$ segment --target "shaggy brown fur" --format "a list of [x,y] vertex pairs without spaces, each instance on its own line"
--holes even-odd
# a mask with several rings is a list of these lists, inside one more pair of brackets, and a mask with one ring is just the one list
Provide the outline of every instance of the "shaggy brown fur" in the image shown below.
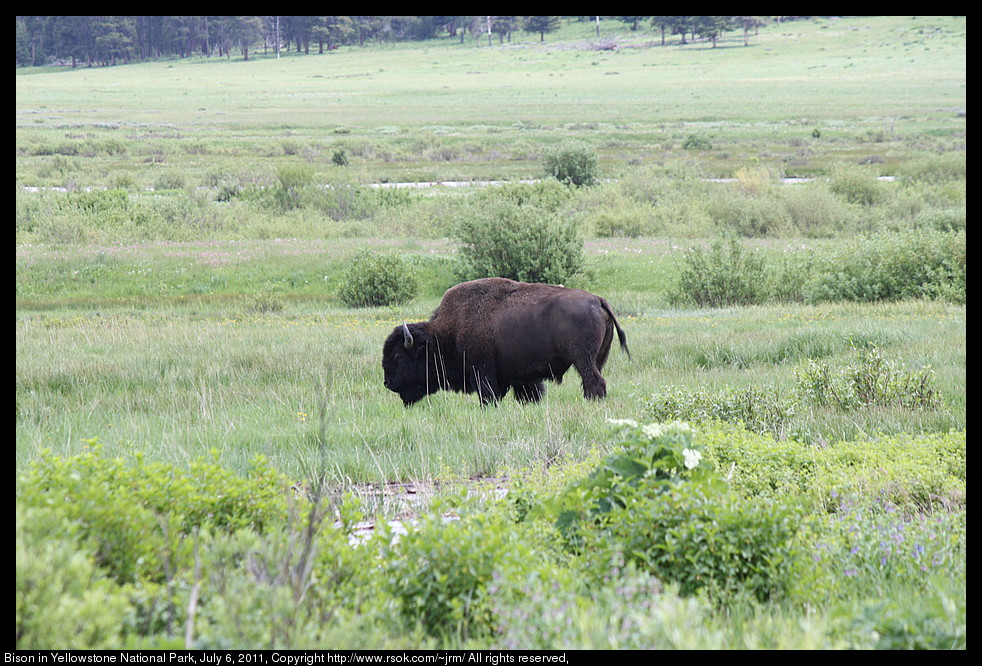
[[482,403],[497,402],[513,387],[518,400],[536,402],[545,394],[544,380],[560,381],[571,365],[582,377],[584,397],[598,399],[606,396],[606,383],[601,374],[616,330],[622,349],[629,354],[626,337],[605,299],[581,290],[551,285],[523,283],[501,278],[487,278],[459,284],[447,291],[430,321],[397,326],[385,341],[382,360],[385,386],[400,395],[407,406],[440,389],[478,393]]

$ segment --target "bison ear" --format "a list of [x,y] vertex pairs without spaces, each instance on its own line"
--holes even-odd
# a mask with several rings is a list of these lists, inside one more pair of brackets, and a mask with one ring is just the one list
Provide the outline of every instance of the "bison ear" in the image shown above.
[[407,324],[404,322],[402,326],[404,340],[403,343],[405,350],[411,350],[414,345],[414,341],[413,337],[408,328]]

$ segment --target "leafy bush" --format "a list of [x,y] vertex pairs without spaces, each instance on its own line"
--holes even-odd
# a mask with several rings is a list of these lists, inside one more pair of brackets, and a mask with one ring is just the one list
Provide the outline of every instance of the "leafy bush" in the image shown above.
[[848,366],[844,371],[834,372],[827,363],[820,364],[810,360],[807,367],[797,373],[797,392],[805,402],[820,406],[830,406],[845,410],[874,406],[895,405],[908,409],[930,409],[941,407],[940,398],[933,386],[933,371],[928,367],[914,371],[899,368],[896,363],[885,359],[877,347],[855,349],[855,365]]
[[284,308],[284,304],[281,298],[277,294],[264,290],[244,299],[244,305],[247,313],[261,315],[281,312]]
[[763,499],[745,500],[723,488],[711,490],[700,485],[686,485],[672,490],[658,501],[647,501],[631,510],[621,509],[612,514],[606,538],[631,561],[635,561],[662,579],[678,584],[682,595],[692,594],[704,588],[717,597],[748,595],[761,601],[782,596],[790,589],[795,553],[791,544],[797,529],[797,519],[793,511],[778,501]]
[[79,538],[80,527],[55,510],[44,506],[28,507],[17,501],[15,534],[16,628],[16,649],[101,649],[118,647],[121,630],[130,609],[125,591],[117,587],[93,561],[92,549]]
[[783,210],[794,230],[799,234],[807,238],[832,237],[855,228],[859,217],[862,211],[856,206],[846,202],[832,192],[828,183],[823,180],[776,189],[777,203]]
[[313,171],[308,165],[292,165],[278,166],[276,175],[277,185],[273,192],[273,199],[280,209],[286,211],[301,207],[304,193],[313,183]]
[[348,166],[350,162],[345,150],[342,148],[338,148],[333,152],[332,157],[332,161],[335,166],[342,167]]
[[967,646],[966,615],[966,597],[964,591],[941,577],[935,577],[936,582],[932,589],[922,592],[914,597],[889,594],[886,598],[867,599],[851,604],[840,604],[835,611],[840,628],[837,633],[847,639],[850,647],[856,649],[903,650],[964,650]]
[[944,410],[941,398],[935,387],[934,374],[930,367],[914,370],[907,369],[897,362],[886,359],[875,345],[854,348],[855,362],[841,369],[835,369],[828,363],[809,359],[805,366],[796,371],[796,386],[783,392],[771,386],[725,387],[714,392],[682,386],[666,386],[642,400],[642,413],[645,418],[656,420],[680,420],[696,422],[716,420],[742,424],[749,430],[759,433],[769,433],[781,438],[801,436],[801,417],[816,408],[845,413],[872,407],[894,407],[906,410]]
[[[433,506],[401,536],[380,523],[369,540],[350,544],[352,526],[364,519],[346,496],[325,505],[314,491],[300,499],[261,459],[246,479],[225,472],[212,463],[197,461],[188,468],[104,458],[98,445],[80,456],[43,459],[17,477],[17,648],[181,648],[187,630],[194,648],[369,648],[536,647],[734,647],[758,644],[783,646],[801,637],[816,645],[851,647],[962,647],[965,640],[965,433],[901,436],[812,447],[753,433],[714,421],[694,430],[681,423],[654,425],[616,421],[616,449],[533,473],[501,502],[461,496]],[[813,609],[807,632],[787,609],[803,604]],[[782,504],[801,503],[802,514]],[[758,604],[779,598],[791,604]],[[125,583],[118,573],[135,572]]]
[[543,167],[547,176],[552,176],[564,184],[576,187],[589,186],[595,183],[599,176],[599,158],[595,150],[587,145],[579,142],[566,142],[557,147],[547,150],[542,159]]
[[572,484],[552,507],[559,528],[576,551],[599,556],[600,570],[606,569],[610,556],[619,552],[627,562],[666,581],[676,583],[684,596],[706,588],[720,599],[744,594],[764,600],[789,590],[791,572],[797,556],[791,543],[797,529],[797,516],[785,505],[765,499],[745,500],[714,478],[690,427],[682,423],[640,425],[630,421],[619,421],[620,446],[585,480]]
[[813,275],[805,285],[805,302],[850,300],[859,301],[894,300],[926,297],[943,299],[958,303],[965,303],[967,249],[965,231],[948,233],[925,229],[907,232],[876,234],[816,255],[812,267]]
[[798,497],[801,504],[834,512],[839,506],[839,497],[854,495],[873,497],[912,513],[922,512],[933,507],[964,505],[966,477],[966,432],[961,430],[942,434],[903,435],[835,442],[819,447],[792,440],[779,440],[771,435],[753,433],[738,425],[715,422],[703,422],[698,425],[699,438],[705,445],[706,458],[719,474],[726,477],[734,490],[744,497]]
[[682,386],[667,386],[643,400],[643,417],[655,421],[683,420],[699,422],[712,419],[731,422],[741,422],[751,431],[761,433],[770,432],[780,437],[784,435],[796,412],[798,404],[793,395],[783,395],[771,386],[752,386],[740,389],[728,387],[716,392],[706,392]]
[[682,143],[682,148],[685,150],[711,150],[713,147],[711,140],[706,136],[694,134],[689,134]]
[[827,599],[861,597],[862,591],[875,587],[886,589],[899,584],[915,589],[926,588],[931,576],[945,576],[965,573],[966,511],[940,512],[930,515],[910,516],[892,502],[882,497],[836,493],[832,513],[815,518],[804,536],[813,555],[811,565],[822,580],[820,586]]
[[926,154],[914,159],[906,161],[899,169],[899,173],[905,180],[932,183],[944,183],[954,181],[965,180],[967,176],[967,156],[965,151],[955,151],[938,154]]
[[762,192],[755,192],[750,188],[763,186],[750,182],[731,187],[727,185],[725,190],[715,193],[706,202],[707,211],[719,229],[747,238],[777,237],[783,235],[790,227],[788,214],[776,200]]
[[658,209],[649,203],[636,201],[629,199],[619,192],[608,189],[604,191],[601,187],[593,188],[599,195],[592,201],[584,197],[577,198],[582,202],[586,199],[586,203],[580,203],[579,207],[587,209],[582,213],[586,228],[591,229],[597,237],[630,237],[634,238],[649,235],[655,235],[664,230],[657,227],[657,219]]
[[129,195],[125,190],[113,189],[111,190],[77,191],[68,193],[68,202],[82,212],[105,214],[112,211],[126,211],[130,204]]
[[[705,599],[698,597],[680,597],[676,586],[664,584],[654,576],[615,560],[607,570],[611,584],[584,590],[568,577],[576,574],[568,569],[555,571],[547,569],[542,575],[531,576],[526,580],[502,581],[494,600],[499,625],[497,641],[502,648],[515,650],[542,649],[706,649],[724,646],[711,640],[720,634],[714,631],[694,630],[712,625],[713,608]],[[519,604],[512,600],[508,583],[521,587],[523,591]]]
[[670,288],[669,297],[674,304],[691,304],[714,307],[757,304],[771,300],[814,303],[828,301],[885,301],[926,298],[964,304],[966,296],[967,251],[965,230],[949,232],[923,228],[904,232],[887,232],[861,237],[848,244],[837,245],[832,249],[796,253],[769,264],[763,255],[743,246],[735,239],[714,241],[709,249],[695,247],[685,253],[680,264],[678,281]]
[[401,614],[408,627],[421,626],[428,635],[436,637],[456,636],[460,638],[485,637],[493,633],[497,625],[491,597],[495,579],[524,578],[539,562],[539,557],[532,553],[511,521],[492,513],[468,516],[459,520],[446,518],[437,511],[431,511],[392,547],[388,566],[383,574],[383,587],[398,601]]
[[551,187],[507,188],[478,197],[474,204],[465,208],[453,235],[462,243],[459,247],[460,264],[459,277],[466,280],[488,277],[503,277],[528,282],[567,284],[582,274],[585,266],[584,242],[576,222],[560,213],[557,208],[564,199]]
[[[369,543],[353,549],[346,530],[333,528],[326,519],[334,517],[322,503],[308,513],[294,512],[283,522],[260,534],[246,528],[232,533],[215,532],[201,535],[200,562],[202,570],[207,573],[201,595],[206,611],[196,632],[196,648],[313,648],[327,644],[358,646],[357,638],[347,633],[378,620],[375,603],[379,597],[387,600],[376,583],[379,577],[375,550]],[[379,648],[385,637],[364,638],[364,646]],[[364,617],[350,617],[350,610],[358,608]]]
[[830,189],[835,194],[841,197],[850,203],[869,206],[883,201],[885,195],[882,186],[876,178],[874,172],[860,166],[839,163],[833,166],[831,173]]
[[354,256],[338,290],[338,296],[346,304],[352,307],[375,307],[405,303],[416,296],[418,289],[418,280],[411,265],[394,253],[379,253],[365,248]]
[[764,260],[743,246],[734,238],[726,244],[721,240],[715,241],[708,251],[698,247],[693,248],[683,255],[683,263],[680,267],[679,280],[670,293],[670,300],[675,304],[692,303],[702,306],[718,307],[730,305],[750,305],[762,302],[766,295],[764,287],[766,281]]
[[139,456],[133,463],[103,457],[101,447],[93,440],[89,440],[90,449],[80,455],[64,458],[43,454],[19,480],[18,499],[27,507],[51,507],[67,520],[80,522],[83,537],[94,540],[97,564],[107,569],[116,581],[123,583],[140,579],[160,582],[167,567],[173,568],[191,556],[190,543],[184,539],[194,527],[209,526],[231,530],[246,526],[261,531],[270,522],[284,519],[287,509],[285,490],[291,484],[270,468],[263,458],[256,458],[250,478],[242,479],[207,461],[197,460],[183,474],[163,463],[147,463]]

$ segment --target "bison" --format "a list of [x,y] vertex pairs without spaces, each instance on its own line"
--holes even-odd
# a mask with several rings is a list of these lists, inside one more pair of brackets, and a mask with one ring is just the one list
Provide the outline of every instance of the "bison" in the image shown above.
[[625,335],[606,300],[585,291],[560,286],[525,283],[503,278],[485,278],[459,284],[447,290],[430,321],[398,325],[384,342],[382,363],[386,388],[399,394],[406,407],[441,389],[478,394],[482,404],[498,403],[512,387],[519,402],[538,402],[545,392],[544,379],[559,383],[571,365],[581,376],[585,398],[600,399],[606,396],[606,383],[601,374],[616,329],[621,348],[630,356]]

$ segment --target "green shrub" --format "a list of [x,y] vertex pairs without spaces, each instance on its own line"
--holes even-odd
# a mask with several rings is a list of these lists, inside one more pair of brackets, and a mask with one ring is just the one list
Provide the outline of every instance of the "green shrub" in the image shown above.
[[559,146],[546,150],[542,160],[545,175],[554,177],[561,182],[567,185],[576,187],[589,186],[595,183],[599,176],[599,158],[595,150],[588,145],[578,142],[565,142]]
[[955,181],[964,181],[967,176],[967,156],[965,151],[954,151],[937,154],[928,154],[907,161],[899,168],[899,175],[909,181],[932,183],[943,183]]
[[119,639],[130,608],[124,590],[116,586],[106,573],[95,565],[92,548],[79,536],[81,528],[58,511],[44,506],[29,507],[17,501],[15,521],[16,648],[27,650],[54,649],[102,649],[119,647]]
[[[338,628],[345,626],[353,609],[360,609],[365,624],[377,620],[375,602],[381,595],[375,548],[371,543],[352,548],[347,530],[333,528],[329,523],[334,517],[324,504],[307,513],[293,512],[285,521],[259,534],[246,528],[231,532],[201,533],[200,568],[207,573],[201,595],[206,610],[196,634],[196,648],[312,648],[326,644],[357,645],[353,636],[344,637]],[[377,646],[383,638],[364,638],[365,646]]]
[[707,459],[720,475],[725,476],[734,490],[744,497],[797,497],[802,505],[835,512],[840,505],[838,497],[857,496],[874,497],[911,513],[921,512],[934,507],[957,506],[964,505],[966,476],[966,432],[961,431],[939,434],[881,436],[877,438],[832,442],[820,447],[791,439],[779,440],[772,435],[752,433],[740,425],[717,422],[700,422],[698,429],[700,441],[704,442]]
[[816,255],[812,264],[813,276],[805,284],[804,301],[810,302],[849,300],[860,301],[899,300],[913,298],[940,298],[958,303],[965,303],[967,249],[965,231],[947,233],[926,229],[905,232],[876,234]]
[[348,157],[344,148],[339,148],[334,151],[332,157],[332,162],[336,165],[334,166],[343,167],[348,166],[350,162]]
[[209,526],[232,531],[246,526],[261,532],[269,523],[284,518],[287,510],[287,496],[284,491],[291,484],[270,468],[264,459],[257,458],[249,478],[242,479],[213,463],[197,459],[185,473],[163,463],[146,463],[141,456],[131,462],[103,457],[101,447],[92,439],[86,452],[67,458],[49,455],[41,455],[18,481],[18,499],[26,506],[49,507],[68,521],[77,521],[82,527],[82,536],[95,544],[96,564],[105,568],[120,584],[140,580],[161,582],[168,568],[172,571],[191,558],[191,543],[184,538],[196,527]]
[[601,186],[592,189],[595,196],[577,196],[577,204],[586,229],[591,229],[597,237],[638,237],[655,234],[664,230],[656,228],[657,220],[657,209],[649,203],[637,201],[627,197],[617,188]]
[[794,230],[803,236],[809,238],[819,238],[832,237],[855,228],[860,212],[860,208],[842,200],[832,192],[828,183],[823,181],[811,182],[777,189],[776,196]]
[[[514,650],[543,649],[706,649],[724,646],[711,639],[720,636],[715,630],[705,630],[712,622],[713,608],[705,599],[697,597],[679,597],[677,586],[666,585],[655,576],[615,560],[607,570],[611,584],[584,589],[581,580],[569,579],[577,573],[568,569],[546,570],[525,580],[503,581],[494,599],[499,625],[496,641],[502,648]],[[513,587],[520,587],[522,592],[517,604],[509,593]]]
[[771,386],[752,386],[740,389],[728,387],[716,392],[708,392],[681,386],[667,386],[642,401],[642,413],[644,418],[656,421],[682,420],[699,422],[707,420],[717,420],[742,423],[751,431],[761,433],[769,432],[781,437],[792,422],[798,406],[795,396],[781,393]]
[[730,233],[736,233],[739,237],[759,238],[780,236],[790,228],[789,217],[787,213],[776,199],[763,193],[745,192],[746,188],[751,188],[755,185],[751,183],[736,186],[717,193],[707,201],[707,211],[719,228]]
[[670,293],[670,299],[674,304],[692,303],[700,306],[719,307],[731,305],[749,305],[761,303],[766,298],[766,277],[764,260],[742,245],[734,238],[727,243],[717,239],[707,251],[696,246],[684,254],[678,281]]
[[829,514],[812,514],[800,532],[802,547],[808,550],[807,567],[801,571],[797,593],[800,601],[831,607],[839,630],[848,635],[852,648],[956,647],[964,637],[964,583],[967,567],[967,515],[964,508],[923,513],[895,504],[881,493],[834,493]]
[[168,190],[179,190],[184,189],[187,185],[187,181],[185,175],[179,171],[167,171],[158,175],[154,182],[154,187],[155,191]]
[[861,601],[840,604],[834,610],[836,621],[842,628],[836,632],[848,641],[849,647],[854,649],[903,650],[963,650],[967,648],[966,599],[965,588],[952,583],[947,577],[935,576],[932,588],[915,595],[908,594],[890,594],[886,597],[865,598]]
[[912,371],[894,361],[886,359],[874,344],[855,349],[855,363],[841,369],[834,368],[828,363],[808,360],[806,365],[795,372],[796,382],[792,389],[783,392],[771,386],[727,387],[713,391],[680,386],[666,386],[642,400],[642,414],[645,418],[659,421],[676,420],[699,422],[715,420],[742,424],[749,430],[759,433],[770,433],[779,438],[802,436],[802,417],[817,408],[829,412],[848,413],[872,407],[892,407],[904,410],[944,410],[941,398],[935,387],[934,372],[928,367]]
[[861,166],[840,163],[833,166],[831,170],[830,190],[850,203],[870,206],[883,201],[885,197],[883,187],[872,171]]
[[795,553],[791,543],[798,527],[794,512],[779,501],[764,499],[746,500],[723,488],[713,489],[697,485],[677,487],[656,501],[639,492],[635,507],[618,509],[610,517],[605,540],[608,546],[621,550],[629,561],[635,561],[661,579],[678,584],[682,595],[690,595],[704,588],[718,598],[748,596],[762,601],[783,596],[790,589]]
[[284,308],[284,304],[281,298],[277,294],[264,290],[243,299],[245,309],[247,313],[264,315],[282,312]]
[[221,202],[227,202],[231,201],[240,195],[243,189],[240,183],[233,179],[225,178],[217,186],[216,197],[216,201]]
[[711,140],[706,136],[694,134],[689,134],[682,143],[682,148],[685,150],[711,150],[713,147]]
[[466,280],[488,277],[503,277],[528,282],[567,284],[581,275],[585,267],[584,242],[576,222],[557,210],[564,198],[550,187],[508,188],[486,194],[462,210],[462,217],[453,232],[459,243],[459,278]]
[[827,301],[885,301],[924,298],[936,299],[960,304],[966,301],[967,251],[965,230],[942,232],[928,227],[901,232],[884,232],[858,238],[847,244],[838,244],[832,248],[784,255],[780,260],[765,260],[765,256],[743,246],[734,237],[728,241],[717,240],[707,249],[695,247],[685,252],[680,263],[678,278],[667,295],[673,304],[691,304],[714,307],[757,304],[768,301],[817,303]]
[[394,253],[381,253],[367,249],[355,254],[338,290],[338,296],[346,304],[352,307],[375,307],[405,303],[416,296],[418,288],[418,280],[411,265]]
[[507,184],[492,188],[487,188],[475,194],[472,207],[479,210],[504,204],[528,208],[534,208],[551,213],[561,213],[569,203],[575,201],[578,197],[567,188],[562,186],[554,181],[542,181],[537,183],[527,183]]
[[429,636],[438,637],[476,638],[491,635],[497,625],[491,597],[492,583],[498,575],[507,578],[519,576],[537,563],[537,558],[517,537],[519,533],[511,522],[490,515],[472,516],[459,520],[448,520],[434,510],[425,516],[394,546],[383,574],[383,588],[398,601],[401,614],[407,627],[421,626]]
[[928,367],[913,371],[898,367],[896,363],[885,359],[878,347],[855,348],[855,364],[841,371],[833,371],[827,363],[809,362],[807,367],[797,373],[797,393],[805,402],[822,407],[829,406],[844,410],[866,407],[895,405],[907,409],[932,409],[941,407],[940,398],[934,387],[933,371]]
[[303,200],[304,194],[313,184],[313,171],[309,166],[292,164],[278,167],[276,176],[277,182],[276,187],[273,191],[273,200],[281,210],[288,211],[301,207]]
[[573,484],[551,507],[561,531],[573,549],[599,560],[599,576],[611,556],[621,553],[625,562],[678,586],[684,596],[705,588],[719,599],[747,595],[762,600],[783,594],[791,584],[790,574],[797,556],[791,544],[797,529],[797,515],[783,504],[765,499],[745,500],[714,478],[691,428],[682,423],[639,425],[630,421],[617,422],[621,445],[584,480]]
[[924,228],[947,232],[952,231],[965,231],[967,224],[967,210],[964,205],[960,207],[952,209],[930,209],[918,215],[917,220],[918,225]]
[[130,204],[129,195],[125,190],[115,189],[111,190],[77,191],[68,193],[68,202],[80,211],[87,213],[98,213],[103,214],[113,211],[124,211],[128,209]]

